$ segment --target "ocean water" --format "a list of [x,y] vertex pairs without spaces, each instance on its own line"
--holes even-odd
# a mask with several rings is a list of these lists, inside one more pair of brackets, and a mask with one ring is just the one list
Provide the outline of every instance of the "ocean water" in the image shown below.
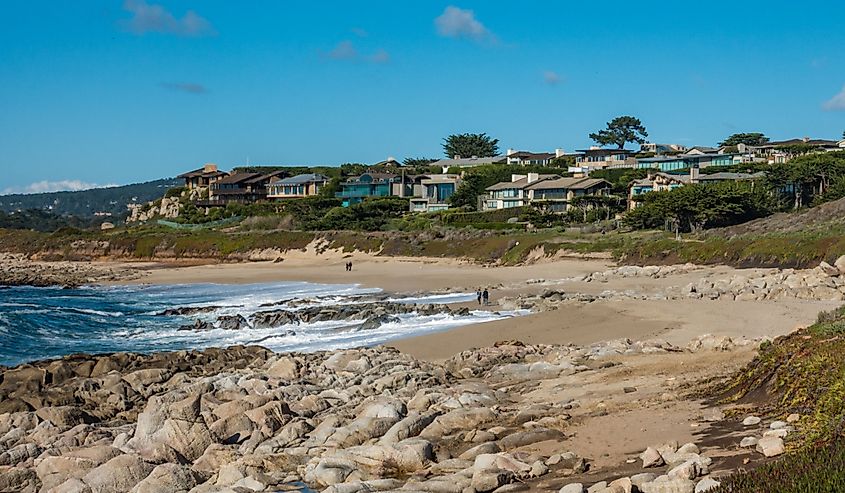
[[[367,296],[379,293],[379,289],[366,289],[353,285],[330,285],[298,282],[236,285],[207,284],[88,287],[75,289],[16,287],[0,289],[0,365],[12,366],[25,362],[76,353],[95,353],[125,351],[143,352],[220,347],[237,344],[258,344],[276,351],[312,351],[376,345],[393,339],[450,329],[463,325],[515,316],[522,313],[474,311],[466,317],[443,314],[425,316],[414,313],[399,316],[400,322],[386,323],[375,329],[363,330],[350,321],[338,321],[297,324],[265,329],[186,331],[178,328],[197,319],[215,321],[218,316],[240,314],[247,318],[258,310],[295,309],[300,306],[353,304],[367,302]],[[389,299],[400,303],[452,303],[474,300],[475,293],[454,293]],[[187,316],[166,316],[159,314],[170,307],[215,307],[213,311]]]

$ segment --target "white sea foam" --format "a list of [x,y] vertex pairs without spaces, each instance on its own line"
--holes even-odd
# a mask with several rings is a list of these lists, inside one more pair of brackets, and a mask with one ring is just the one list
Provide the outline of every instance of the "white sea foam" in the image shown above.
[[[307,306],[331,306],[369,303],[380,290],[362,288],[356,285],[327,285],[298,282],[237,285],[201,284],[192,285],[93,287],[71,290],[12,288],[0,306],[0,364],[16,364],[30,360],[78,352],[140,351],[144,352],[226,346],[238,344],[258,344],[277,351],[316,351],[381,344],[395,339],[446,330],[469,324],[522,315],[525,311],[503,312],[475,311],[460,316],[448,313],[421,315],[415,312],[397,315],[398,320],[365,330],[360,327],[364,320],[303,323],[264,329],[245,328],[238,330],[178,330],[197,319],[213,322],[222,315],[241,315],[247,319],[256,312],[277,309],[298,310]],[[467,302],[475,299],[475,293],[460,292],[386,297],[391,302],[422,304]],[[187,316],[159,316],[164,310],[180,307],[216,307],[213,311]]]

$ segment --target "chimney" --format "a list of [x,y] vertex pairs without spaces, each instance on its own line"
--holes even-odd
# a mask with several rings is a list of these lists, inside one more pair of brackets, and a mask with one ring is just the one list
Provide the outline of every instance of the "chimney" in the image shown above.
[[695,164],[690,167],[690,183],[698,183],[699,179],[699,172],[700,172],[698,164]]
[[747,151],[747,145],[743,143],[739,143],[738,145],[737,143],[737,151],[742,154],[746,153]]
[[216,172],[218,169],[216,164],[212,163],[206,163],[203,168],[203,171],[207,173],[212,172]]
[[525,176],[527,175],[516,174],[512,174],[511,179],[512,182],[515,182],[520,180],[527,177]]
[[565,153],[564,149],[558,148],[556,148],[555,151],[555,157],[558,158],[562,157],[566,154]]
[[453,156],[453,160],[454,159],[456,160],[461,159],[461,155],[457,154]]
[[538,181],[539,177],[539,174],[537,173],[528,173],[527,177],[527,181],[528,183],[532,183]]
[[506,156],[510,156],[517,152],[514,149],[508,148],[506,152]]

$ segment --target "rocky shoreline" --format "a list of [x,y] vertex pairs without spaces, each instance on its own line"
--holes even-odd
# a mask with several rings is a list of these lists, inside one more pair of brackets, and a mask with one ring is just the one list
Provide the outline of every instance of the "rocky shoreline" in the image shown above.
[[[527,346],[515,341],[461,353],[442,363],[427,363],[385,347],[304,354],[276,354],[257,346],[151,354],[76,355],[9,368],[0,373],[0,491],[64,492],[251,492],[301,489],[302,485],[334,493],[377,491],[423,491],[432,493],[511,492],[544,481],[565,493],[586,491],[608,493],[627,491],[692,493],[718,480],[712,458],[692,444],[662,446],[638,474],[623,476],[596,468],[591,460],[566,446],[576,423],[612,410],[608,403],[535,391],[544,386],[569,387],[626,366],[630,358],[722,354],[753,343],[705,336],[683,349],[664,342],[619,340],[585,347],[537,345]],[[649,470],[666,464],[666,475],[652,474]],[[667,403],[665,390],[656,401]],[[623,396],[638,389],[626,387]]]
[[25,256],[20,254],[0,253],[0,286],[64,287],[69,288],[106,282],[113,282],[140,279],[143,275],[140,270],[104,265],[99,265],[88,262],[42,262],[32,260]]

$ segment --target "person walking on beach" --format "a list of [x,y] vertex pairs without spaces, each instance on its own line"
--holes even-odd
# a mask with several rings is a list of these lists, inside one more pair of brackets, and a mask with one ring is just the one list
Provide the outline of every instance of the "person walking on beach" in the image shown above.
[[489,305],[489,293],[487,289],[485,288],[482,293],[483,306],[484,305],[485,306]]
[[352,271],[353,269],[353,265],[352,261],[349,261],[348,265],[349,267],[348,266],[349,271]]
[[479,307],[482,303],[482,292],[480,288],[476,291],[477,300]]

